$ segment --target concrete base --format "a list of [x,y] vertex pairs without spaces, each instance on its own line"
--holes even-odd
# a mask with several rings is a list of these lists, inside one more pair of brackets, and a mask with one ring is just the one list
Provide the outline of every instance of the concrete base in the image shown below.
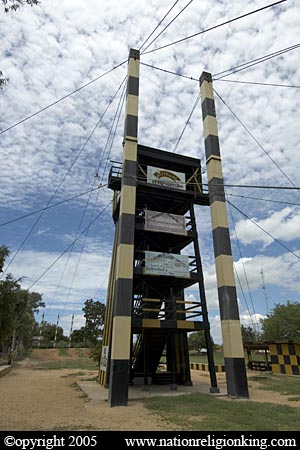
[[210,393],[214,394],[218,394],[220,393],[220,389],[217,387],[210,387],[209,392],[210,390]]
[[[195,381],[192,386],[175,385],[177,389],[175,390],[171,390],[169,385],[153,385],[155,384],[148,385],[146,391],[144,385],[139,385],[129,386],[129,401],[133,400],[137,400],[159,396],[174,396],[186,394],[192,394],[198,392],[209,394],[210,392],[210,387],[206,384],[202,384]],[[96,382],[94,381],[82,381],[77,383],[80,388],[87,396],[90,400],[98,402],[108,401],[108,391]],[[214,394],[221,396],[227,396],[227,393],[225,389],[221,389],[220,392]]]

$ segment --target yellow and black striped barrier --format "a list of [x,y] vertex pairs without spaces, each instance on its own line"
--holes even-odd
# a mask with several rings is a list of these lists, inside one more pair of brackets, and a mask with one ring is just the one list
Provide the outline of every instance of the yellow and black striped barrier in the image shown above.
[[[190,367],[192,370],[205,371],[209,371],[209,365],[206,363],[190,363]],[[215,372],[218,373],[225,372],[225,367],[226,366],[218,364],[220,365],[215,365]]]

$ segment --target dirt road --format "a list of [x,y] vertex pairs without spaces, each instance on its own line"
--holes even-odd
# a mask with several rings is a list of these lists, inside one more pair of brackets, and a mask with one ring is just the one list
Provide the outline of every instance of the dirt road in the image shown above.
[[[159,416],[146,409],[141,400],[131,400],[128,407],[118,407],[110,408],[106,401],[90,401],[78,387],[77,382],[96,377],[97,371],[72,369],[50,370],[36,370],[42,363],[64,359],[55,348],[50,350],[34,350],[28,358],[18,363],[14,363],[12,371],[0,379],[0,430],[5,431],[27,430],[32,431],[41,430],[45,431],[60,430],[92,430],[139,431],[174,430],[174,425],[161,420]],[[251,400],[263,402],[284,403],[294,406],[296,402],[289,402],[280,394],[263,391],[258,389],[256,383],[250,383],[250,390]],[[193,371],[193,377],[208,385],[210,380],[207,374]],[[224,374],[220,374],[219,385],[225,386]],[[76,358],[76,349],[68,354],[68,358]]]
[[15,363],[11,372],[0,379],[0,430],[6,431],[67,430],[127,430],[131,431],[138,430],[168,430],[172,429],[169,425],[160,421],[159,417],[148,411],[143,405],[141,401],[130,402],[128,407],[120,407],[110,408],[106,402],[91,402],[78,387],[76,383],[85,379],[92,379],[97,375],[96,371],[72,369],[50,370],[36,370],[41,362],[52,361],[61,359],[56,349],[52,350],[34,350],[30,357],[19,363]]

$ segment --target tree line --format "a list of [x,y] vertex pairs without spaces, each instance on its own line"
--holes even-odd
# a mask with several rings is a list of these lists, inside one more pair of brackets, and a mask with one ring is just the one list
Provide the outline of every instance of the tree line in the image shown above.
[[[21,287],[22,278],[17,279],[11,274],[7,274],[5,278],[0,281],[0,351],[4,356],[11,350],[22,355],[32,346],[32,336],[40,336],[45,346],[52,346],[55,341],[62,344],[70,339],[64,332],[61,327],[44,321],[42,326],[35,321],[35,315],[40,309],[46,307],[39,292],[29,292]],[[288,302],[284,304],[276,304],[272,311],[260,323],[260,332],[249,326],[241,326],[243,341],[280,340],[300,340],[300,302]],[[87,346],[94,347],[94,356],[98,358],[101,351],[102,334],[106,308],[104,303],[87,298],[82,309],[85,319],[85,325],[79,329],[72,332],[71,339],[73,343],[81,343]],[[189,350],[198,350],[206,347],[204,332],[200,331],[189,334]],[[2,272],[5,260],[9,254],[8,248],[0,245],[0,272]]]
[[263,340],[267,341],[269,340],[274,341],[289,340],[300,341],[300,303],[287,301],[286,305],[279,303],[275,305],[270,314],[267,314],[266,318],[260,321],[261,331],[257,332],[252,327],[248,326],[249,327],[242,326],[242,335],[244,341],[254,341]]
[[[40,293],[34,292],[29,292],[21,287],[22,278],[17,279],[11,274],[7,274],[5,278],[0,281],[0,347],[2,354],[6,354],[10,351],[17,351],[20,353],[31,346],[32,333],[35,323],[34,314],[38,312],[40,308],[45,306]],[[9,254],[8,247],[0,246],[0,271],[2,273],[5,259]]]
[[[70,340],[70,337],[64,335],[63,327],[44,321],[40,324],[36,322],[35,315],[46,305],[42,300],[42,294],[35,292],[30,292],[22,287],[22,278],[17,279],[11,274],[7,274],[0,282],[0,351],[4,359],[11,351],[15,355],[23,356],[32,347],[33,337],[36,337],[36,342],[47,347],[54,346],[54,342],[63,344]],[[95,348],[94,353],[99,353],[101,349],[102,332],[105,318],[105,306],[102,302],[91,299],[87,299],[84,303],[83,311],[85,319],[85,325],[78,330],[72,332],[71,339],[73,343],[80,343],[85,346]],[[5,260],[9,255],[9,249],[4,246],[0,246],[0,272],[3,272]]]
[[[276,341],[289,340],[300,341],[300,302],[291,302],[289,301],[285,304],[276,304],[270,314],[267,314],[266,318],[260,321],[260,329],[259,331],[250,326],[241,325],[241,329],[243,342],[256,341]],[[204,332],[200,331],[189,334],[189,346],[190,350],[198,350],[206,347]]]

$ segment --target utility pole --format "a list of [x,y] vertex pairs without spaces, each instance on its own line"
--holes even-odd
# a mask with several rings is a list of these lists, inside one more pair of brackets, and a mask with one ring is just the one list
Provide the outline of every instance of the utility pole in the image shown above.
[[44,320],[44,314],[43,312],[41,321],[40,326],[39,339],[38,344],[38,348],[40,348],[40,341],[42,337],[43,330]]
[[260,274],[261,272],[262,280],[262,288],[264,291],[266,307],[267,314],[269,315],[270,312],[269,307],[268,295],[266,289],[265,283],[264,274],[263,268],[262,267]]
[[57,319],[55,334],[53,346],[54,349],[56,346],[57,335],[59,322],[60,314],[58,314]]
[[71,323],[70,331],[69,340],[69,349],[71,346],[71,340],[73,328],[74,317],[74,313],[72,316]]

